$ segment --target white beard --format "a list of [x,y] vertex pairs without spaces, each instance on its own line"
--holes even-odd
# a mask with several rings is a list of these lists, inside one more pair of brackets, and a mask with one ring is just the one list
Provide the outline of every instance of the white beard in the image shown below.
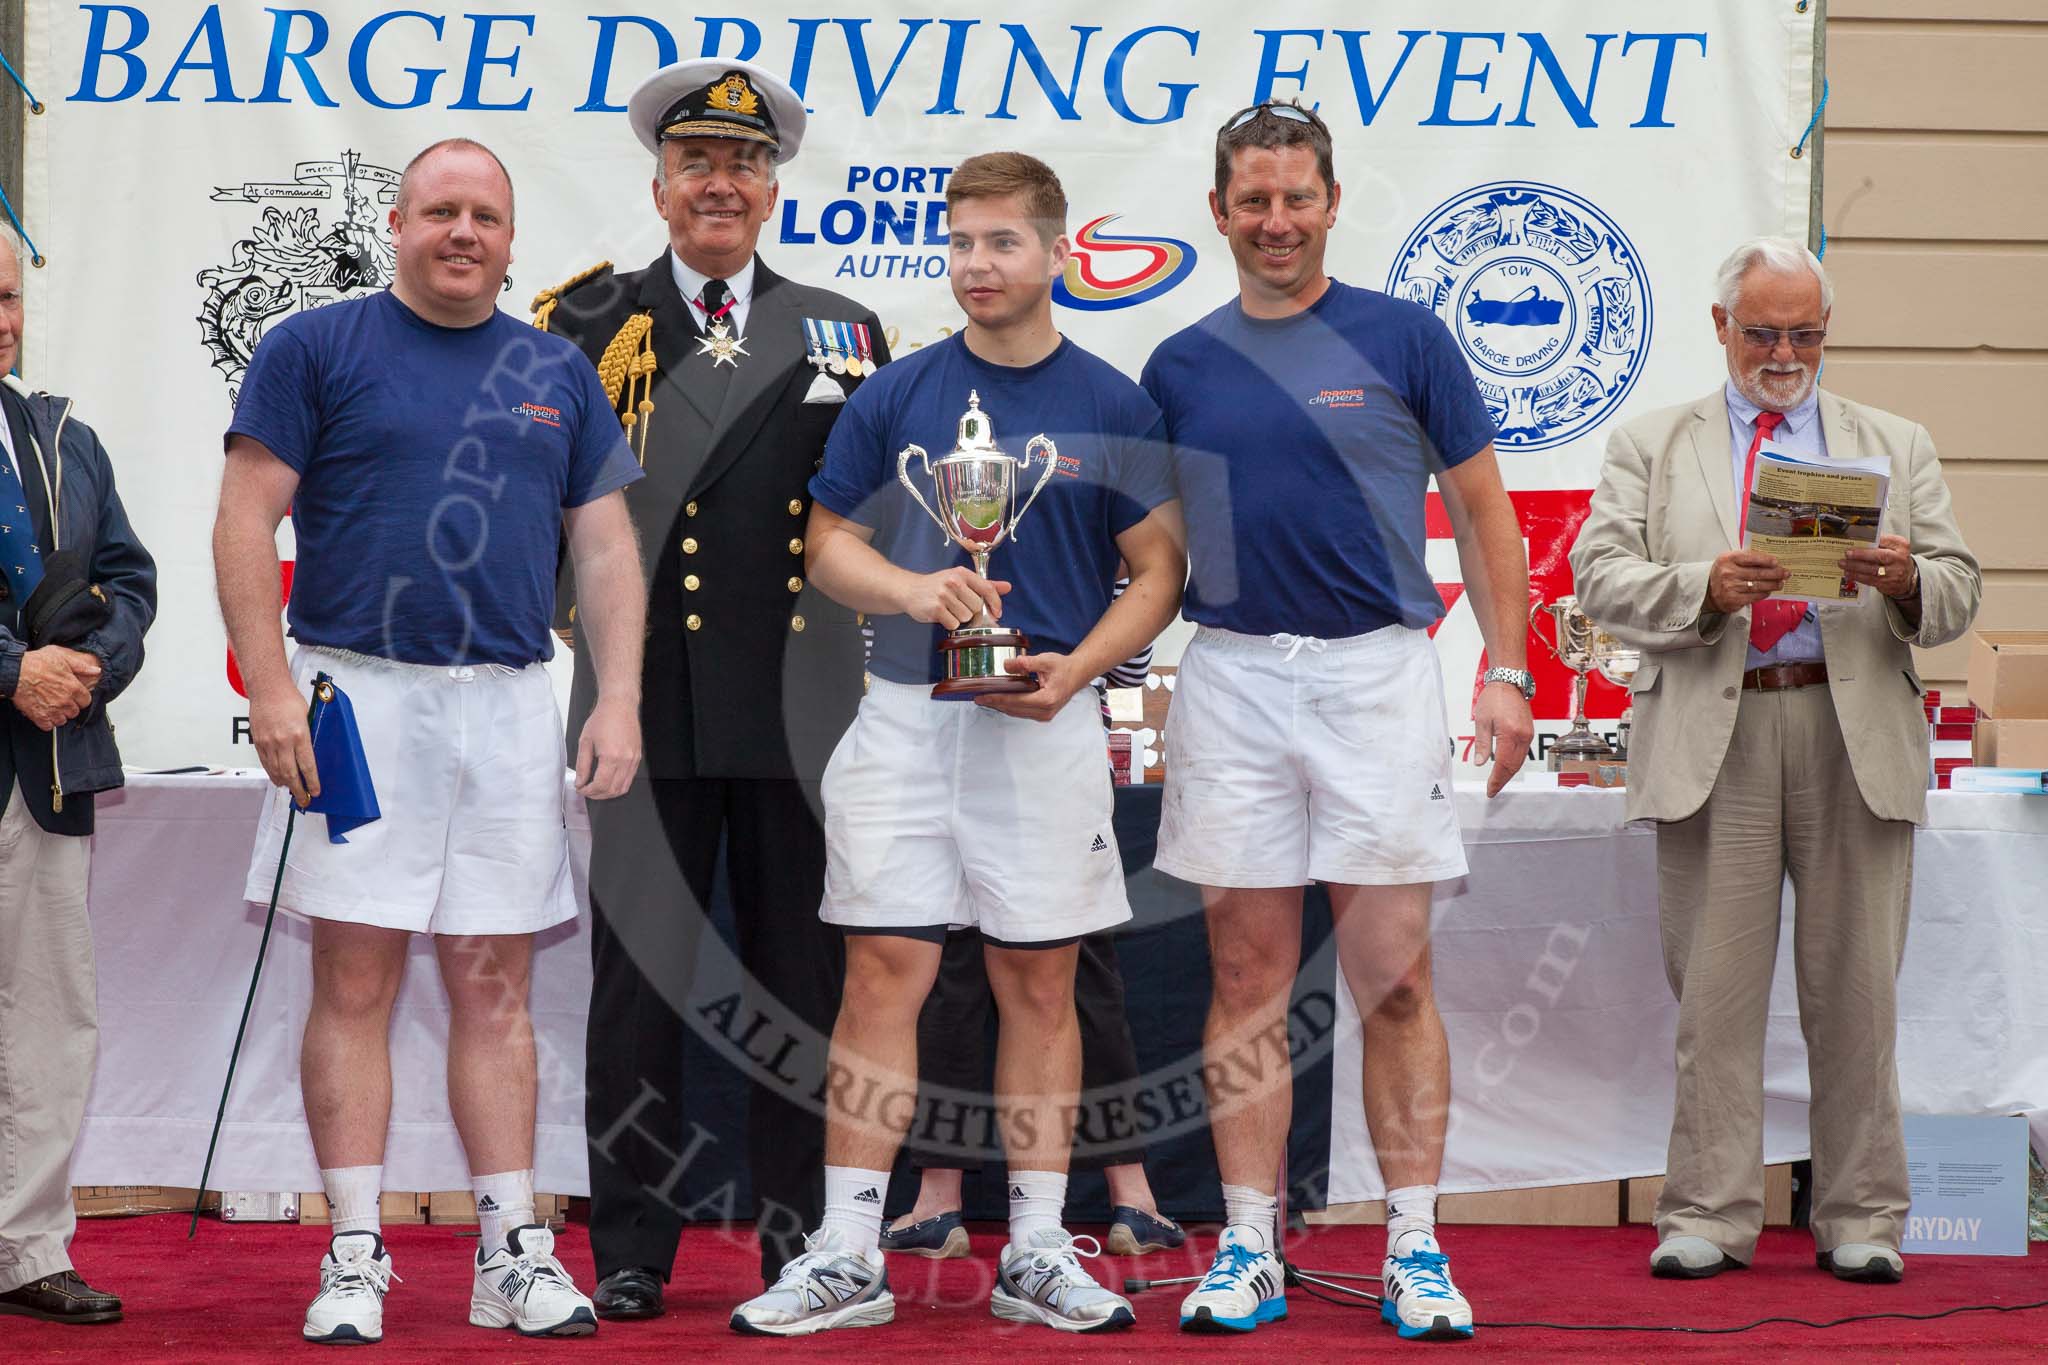
[[1759,365],[1736,377],[1736,387],[1749,401],[1761,407],[1779,411],[1789,411],[1805,399],[1813,387],[1816,372],[1812,366],[1800,365],[1790,371],[1773,371],[1767,366]]

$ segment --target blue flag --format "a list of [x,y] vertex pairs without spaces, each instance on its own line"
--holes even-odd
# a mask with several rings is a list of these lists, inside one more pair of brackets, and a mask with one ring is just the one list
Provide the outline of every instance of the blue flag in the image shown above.
[[326,672],[316,673],[309,725],[321,791],[304,809],[326,815],[330,843],[347,843],[346,832],[381,817],[373,782],[350,701]]

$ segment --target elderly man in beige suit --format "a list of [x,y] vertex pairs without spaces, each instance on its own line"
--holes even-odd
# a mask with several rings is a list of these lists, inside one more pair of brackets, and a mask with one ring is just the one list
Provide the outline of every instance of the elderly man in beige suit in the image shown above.
[[[1929,743],[1910,646],[1937,646],[1964,633],[1980,601],[1980,569],[1960,537],[1930,435],[1916,423],[1815,388],[1833,295],[1821,263],[1796,242],[1765,238],[1741,246],[1720,268],[1712,320],[1727,354],[1728,382],[1697,401],[1646,415],[1617,430],[1571,560],[1583,608],[1607,630],[1645,652],[1636,677],[1627,814],[1657,820],[1660,912],[1667,977],[1680,1002],[1676,1102],[1652,1273],[1700,1279],[1749,1262],[1763,1221],[1762,1066],[1784,875],[1795,887],[1794,959],[1812,1093],[1813,1229],[1820,1265],[1844,1279],[1894,1283],[1904,1273],[1898,1245],[1909,1197],[1895,1059],[1895,979],[1907,928],[1914,824],[1924,818]],[[1888,458],[1892,482],[1877,544],[1847,549],[1842,569],[1860,589],[1854,600],[1818,605],[1766,600],[1787,575],[1772,557],[1741,548],[1739,488],[1759,445],[1811,459]]]

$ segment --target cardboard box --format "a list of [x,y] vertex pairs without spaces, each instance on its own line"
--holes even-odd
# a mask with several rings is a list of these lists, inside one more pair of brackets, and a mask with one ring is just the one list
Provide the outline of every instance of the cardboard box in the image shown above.
[[1973,739],[1972,756],[1975,767],[2048,768],[2048,719],[1986,719],[1977,724]]
[[2048,631],[1978,631],[1972,638],[1967,680],[1968,699],[1986,715],[1996,719],[2048,719]]
[[[438,1191],[427,1194],[428,1221],[437,1225],[459,1225],[476,1226],[478,1221],[473,1194],[469,1190],[457,1191]],[[534,1197],[535,1219],[557,1229],[564,1226],[569,1197],[537,1192]]]
[[[427,1195],[415,1192],[383,1191],[380,1201],[380,1220],[386,1224],[422,1224],[427,1222]],[[303,1225],[331,1225],[331,1211],[323,1193],[305,1193],[300,1196],[299,1222]]]
[[[78,1217],[107,1217],[169,1212],[188,1214],[194,1205],[195,1190],[187,1187],[113,1186],[109,1187],[74,1187],[74,1209]],[[210,1210],[219,1208],[219,1195],[209,1192],[202,1208]]]

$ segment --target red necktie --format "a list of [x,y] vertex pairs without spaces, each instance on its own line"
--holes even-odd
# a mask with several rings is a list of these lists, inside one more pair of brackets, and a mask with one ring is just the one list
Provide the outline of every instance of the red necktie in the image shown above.
[[[1753,607],[1749,635],[1751,646],[1762,653],[1767,653],[1803,620],[1806,608],[1803,602],[1766,599]],[[1754,436],[1747,454],[1742,493],[1745,504],[1754,481],[1755,461],[1762,445],[1784,419],[1784,413],[1761,410],[1756,419]]]

